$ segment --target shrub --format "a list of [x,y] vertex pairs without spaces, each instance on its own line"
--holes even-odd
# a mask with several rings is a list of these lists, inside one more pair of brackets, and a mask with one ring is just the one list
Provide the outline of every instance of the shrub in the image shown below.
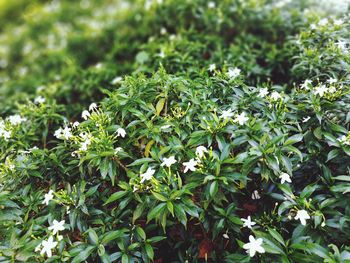
[[100,5],[99,1],[35,3],[23,11],[14,5],[13,10],[23,16],[8,24],[0,34],[0,50],[5,56],[1,63],[0,148],[0,262],[317,262],[350,262],[349,223],[350,179],[350,114],[348,36],[349,21],[347,16],[326,17],[309,9],[313,6],[303,1],[217,1],[108,1]]

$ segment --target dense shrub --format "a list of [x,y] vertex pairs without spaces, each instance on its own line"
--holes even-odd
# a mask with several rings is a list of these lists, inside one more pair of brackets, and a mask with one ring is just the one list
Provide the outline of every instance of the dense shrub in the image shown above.
[[[318,262],[350,262],[350,167],[349,16],[312,10],[312,1],[270,1],[266,0],[204,1],[167,0],[161,1],[85,1],[21,2],[9,4],[0,21],[7,21],[0,34],[0,262]],[[9,22],[10,14],[16,14],[17,18]]]

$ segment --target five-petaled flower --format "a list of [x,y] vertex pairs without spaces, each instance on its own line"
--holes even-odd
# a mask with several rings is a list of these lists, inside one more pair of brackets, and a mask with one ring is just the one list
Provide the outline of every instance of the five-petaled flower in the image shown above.
[[306,225],[306,219],[310,219],[310,217],[307,211],[305,210],[298,210],[296,215],[295,218],[297,220],[299,219],[302,225]]
[[54,219],[53,224],[47,229],[51,231],[52,229],[52,234],[54,235],[60,231],[63,231],[65,229],[64,224],[65,224],[65,220],[63,220],[59,222],[56,219],[55,221]]
[[252,229],[252,225],[253,226],[257,223],[252,221],[251,220],[251,216],[248,216],[247,219],[241,218],[241,219],[243,222],[243,227],[249,227],[247,228]]
[[254,236],[250,235],[249,238],[249,240],[250,242],[243,245],[243,248],[247,250],[247,253],[249,253],[250,257],[255,257],[253,256],[257,253],[255,252],[264,253],[265,253],[265,249],[261,246],[263,242],[263,239],[261,238],[255,239]]
[[290,183],[292,182],[289,174],[287,173],[282,172],[279,177],[281,180],[281,184],[284,184],[286,182]]
[[48,205],[50,200],[54,199],[53,198],[53,190],[49,190],[49,191],[48,193],[44,195],[44,201],[41,203],[44,204]]
[[144,183],[146,181],[151,180],[155,172],[155,170],[153,168],[149,167],[146,172],[140,175],[141,176],[141,180],[140,183]]
[[236,68],[229,68],[228,73],[227,71],[227,75],[228,75],[230,79],[234,79],[238,77],[240,75],[241,71],[239,68],[235,67]]
[[53,236],[50,236],[47,241],[45,240],[43,240],[41,244],[43,248],[42,249],[40,253],[42,255],[44,255],[46,253],[49,258],[52,256],[52,252],[51,250],[55,248],[57,246],[58,242],[54,241],[56,242],[53,241]]
[[262,88],[258,90],[260,91],[259,92],[258,97],[263,98],[268,95],[269,91],[268,92],[268,88]]
[[242,114],[237,115],[234,121],[240,123],[238,124],[243,125],[250,119],[247,117],[245,112],[240,113]]
[[193,158],[191,159],[187,162],[184,162],[183,164],[185,167],[184,172],[185,174],[188,170],[195,171],[196,169],[196,167],[195,166],[199,163],[194,159]]
[[163,162],[162,162],[161,166],[164,166],[169,167],[177,162],[175,158],[175,156],[171,156],[168,158],[163,158]]
[[230,118],[234,116],[234,114],[232,110],[233,109],[229,109],[227,110],[223,110],[220,117],[221,118],[225,119],[225,120]]

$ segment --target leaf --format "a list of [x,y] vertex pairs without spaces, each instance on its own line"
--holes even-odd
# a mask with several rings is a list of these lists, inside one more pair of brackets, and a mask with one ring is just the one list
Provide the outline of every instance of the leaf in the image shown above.
[[164,202],[169,201],[167,200],[169,199],[164,196],[156,192],[153,192],[152,190],[152,195],[158,200]]
[[106,245],[107,244],[111,241],[116,240],[114,239],[118,239],[124,236],[124,234],[125,230],[114,230],[116,231],[111,231],[104,235],[104,236],[101,241],[101,243]]
[[164,107],[166,99],[164,98],[162,98],[157,102],[156,107],[156,115],[159,116]]
[[88,246],[87,248],[80,252],[77,256],[73,258],[72,263],[79,263],[84,261],[88,258],[95,248],[94,246]]
[[107,200],[104,204],[105,205],[106,205],[119,199],[126,195],[129,192],[125,191],[120,191],[113,193]]
[[210,186],[209,192],[211,197],[215,197],[215,196],[218,191],[218,183],[217,181],[213,181]]
[[90,228],[88,231],[89,238],[91,242],[95,245],[97,245],[99,240],[98,237],[98,236],[94,229]]
[[149,244],[145,244],[145,249],[148,257],[152,260],[153,260],[154,256],[154,252],[152,246]]
[[131,163],[132,164],[126,165],[129,166],[137,166],[145,163],[154,162],[155,160],[151,158],[140,158],[142,159],[138,159]]
[[147,222],[148,222],[157,217],[160,216],[160,215],[164,210],[166,206],[166,203],[161,203],[159,204],[150,211],[147,216]]
[[302,141],[303,137],[303,134],[296,134],[290,137],[285,141],[284,146],[286,146],[294,144],[298,142]]
[[153,145],[155,142],[154,140],[150,140],[147,144],[145,148],[145,152],[144,153],[145,157],[149,157],[150,150]]
[[268,230],[271,236],[281,244],[284,246],[285,246],[285,243],[283,238],[277,231],[273,229],[270,229]]

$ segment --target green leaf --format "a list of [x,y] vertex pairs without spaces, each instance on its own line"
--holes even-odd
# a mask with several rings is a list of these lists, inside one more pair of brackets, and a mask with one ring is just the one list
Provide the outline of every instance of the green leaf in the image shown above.
[[218,183],[217,181],[213,181],[210,186],[210,188],[209,192],[211,197],[215,197],[216,193],[217,195],[218,189]]
[[111,195],[104,204],[105,205],[106,205],[119,199],[126,195],[129,192],[125,191],[118,191],[120,192],[116,192]]
[[285,141],[284,146],[286,146],[294,144],[298,142],[302,141],[303,137],[303,134],[296,134],[290,137]]
[[145,244],[145,249],[148,257],[152,260],[153,260],[154,256],[154,252],[152,246],[149,244]]
[[159,204],[150,211],[147,216],[147,222],[148,222],[155,218],[160,216],[160,214],[164,211],[166,207],[166,203],[161,203]]
[[79,254],[75,257],[73,258],[72,263],[79,263],[85,261],[91,254],[96,247],[94,246],[88,246],[88,247],[83,250],[84,251],[79,252]]
[[283,237],[275,230],[270,228],[269,230],[268,230],[271,236],[281,244],[284,246],[285,246],[285,243]]

